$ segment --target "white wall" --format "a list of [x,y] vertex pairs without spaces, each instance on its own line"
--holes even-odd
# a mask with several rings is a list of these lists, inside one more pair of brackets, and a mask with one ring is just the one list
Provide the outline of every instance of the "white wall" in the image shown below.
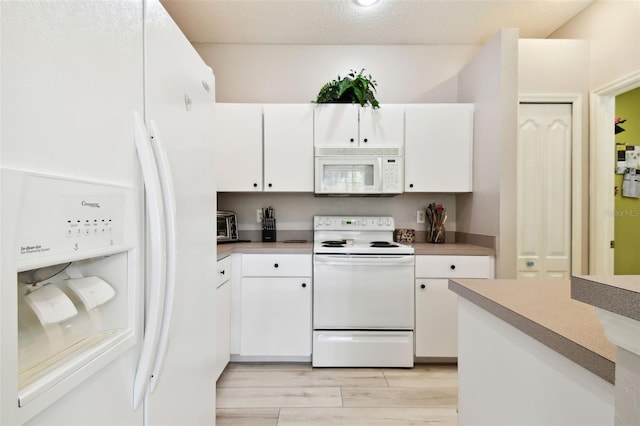
[[486,44],[458,75],[458,101],[475,103],[473,177],[474,187],[472,193],[456,195],[457,231],[497,237],[496,278],[515,278],[516,270],[516,173],[517,101],[518,29],[503,29]]
[[552,34],[550,38],[581,39],[591,40],[591,89],[596,89],[610,82],[640,69],[640,0],[597,0],[578,15]]
[[386,103],[448,102],[456,101],[456,73],[471,59],[480,46],[470,45],[273,45],[195,44],[196,49],[208,65],[213,68],[216,79],[217,101],[224,102],[286,103],[309,102],[315,99],[321,86],[339,75],[343,76],[351,69],[359,70],[365,68],[378,83],[377,98],[382,106]]

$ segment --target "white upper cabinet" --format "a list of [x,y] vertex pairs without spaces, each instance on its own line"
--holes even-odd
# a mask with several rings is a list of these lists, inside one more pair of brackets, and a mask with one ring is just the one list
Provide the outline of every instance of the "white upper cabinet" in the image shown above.
[[359,106],[351,104],[321,104],[314,107],[314,145],[319,146],[352,147],[358,146],[358,118]]
[[385,104],[376,109],[368,107],[360,108],[360,114],[359,121],[360,127],[359,136],[360,146],[389,146],[400,147],[404,145],[404,105],[387,105]]
[[263,106],[264,134],[264,190],[282,192],[314,192],[313,118],[314,105],[310,104],[268,104]]
[[377,109],[351,104],[324,104],[315,106],[314,111],[314,146],[353,147],[402,146],[404,142],[404,107],[399,105],[384,105]]
[[262,122],[262,105],[256,104],[234,104],[216,103],[214,119],[215,127],[215,155],[217,190],[224,192],[263,191],[263,165]]
[[405,117],[405,192],[470,192],[472,188],[473,104],[420,104],[406,106]]

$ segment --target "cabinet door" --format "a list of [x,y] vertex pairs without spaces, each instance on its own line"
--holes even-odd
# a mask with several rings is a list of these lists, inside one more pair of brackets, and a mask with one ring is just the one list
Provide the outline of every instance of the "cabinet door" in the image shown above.
[[472,152],[473,130],[473,104],[425,104],[407,106],[405,113],[405,192],[470,192],[472,188]]
[[228,279],[217,287],[216,294],[216,363],[215,374],[216,380],[218,379],[228,363],[230,359],[230,332],[231,310],[231,287],[230,280]]
[[415,344],[416,357],[457,357],[457,295],[448,289],[448,279],[416,279],[415,302],[416,306]]
[[311,356],[311,337],[312,333],[311,322],[311,277],[303,278],[243,278],[241,284],[241,333],[240,355],[245,356]]
[[263,170],[262,165],[263,158],[262,149],[262,106],[255,104],[231,104],[217,103],[215,107],[214,120],[215,126],[214,133],[217,191],[222,192],[262,191],[263,186],[262,179]]
[[263,106],[264,132],[264,191],[314,192],[313,117],[314,106],[309,104],[272,104]]
[[359,125],[360,123],[359,140],[359,146],[389,146],[400,147],[404,145],[404,105],[383,105],[379,108],[375,109],[368,107],[360,108]]
[[358,117],[359,105],[345,104],[323,104],[314,106],[314,146],[351,147],[358,146]]

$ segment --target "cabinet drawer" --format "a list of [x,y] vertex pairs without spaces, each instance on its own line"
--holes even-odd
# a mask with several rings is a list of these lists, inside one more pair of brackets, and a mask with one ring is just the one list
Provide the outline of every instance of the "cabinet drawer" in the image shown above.
[[225,258],[217,261],[217,277],[216,288],[220,287],[226,281],[230,280],[231,276],[231,255]]
[[257,254],[247,254],[242,256],[242,277],[258,277],[283,276],[296,277],[311,276],[312,272],[312,260],[311,255],[295,255]]
[[466,256],[444,255],[427,255],[425,256],[416,256],[416,278],[492,278],[494,274],[494,261],[492,256]]

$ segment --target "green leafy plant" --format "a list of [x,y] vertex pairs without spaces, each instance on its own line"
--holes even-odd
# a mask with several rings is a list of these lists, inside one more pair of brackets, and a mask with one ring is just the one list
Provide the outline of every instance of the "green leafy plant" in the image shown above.
[[352,70],[343,78],[339,76],[335,79],[325,84],[320,90],[315,103],[357,103],[363,106],[369,104],[374,108],[379,108],[379,103],[375,97],[377,82],[369,75],[364,74],[365,70],[363,69],[359,72]]

